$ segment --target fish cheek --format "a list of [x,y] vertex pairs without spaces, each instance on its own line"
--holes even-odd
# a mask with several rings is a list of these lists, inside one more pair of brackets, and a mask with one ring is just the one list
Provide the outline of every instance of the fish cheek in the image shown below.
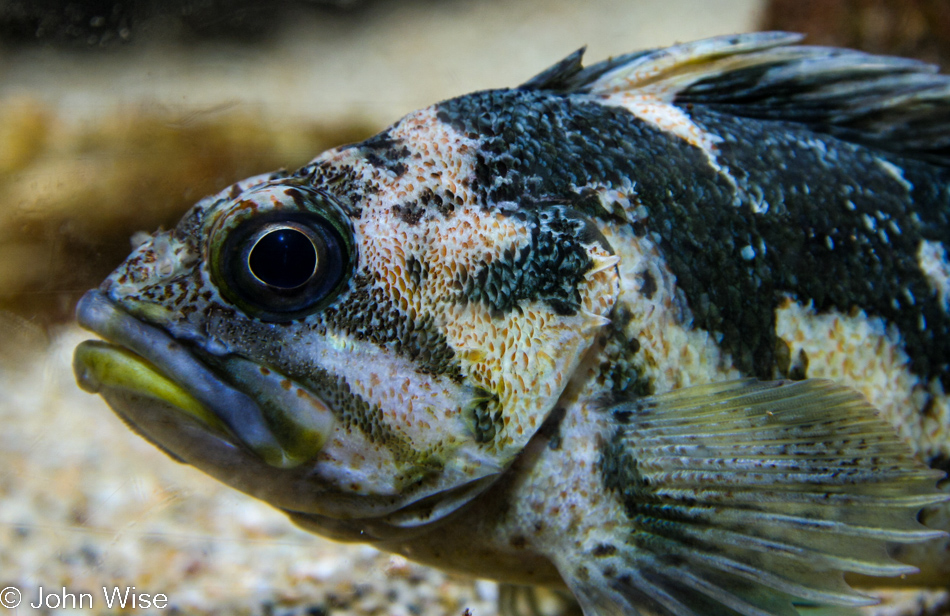
[[459,303],[447,311],[445,329],[447,338],[460,356],[464,374],[475,393],[468,407],[463,410],[476,440],[506,464],[517,455],[543,422],[574,375],[586,350],[596,341],[599,332],[609,321],[608,317],[619,295],[618,259],[611,254],[609,247],[598,242],[584,246],[588,262],[575,288],[577,303],[566,311],[562,303],[540,299],[520,300],[508,310],[497,310],[482,302]]

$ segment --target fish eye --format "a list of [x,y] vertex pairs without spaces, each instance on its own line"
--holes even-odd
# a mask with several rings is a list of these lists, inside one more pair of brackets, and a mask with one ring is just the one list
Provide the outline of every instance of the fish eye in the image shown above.
[[352,264],[351,248],[344,235],[346,229],[334,224],[329,217],[313,212],[278,210],[244,219],[226,232],[226,238],[213,245],[213,273],[219,288],[226,297],[247,313],[267,321],[287,321],[321,308],[331,300],[348,277]]

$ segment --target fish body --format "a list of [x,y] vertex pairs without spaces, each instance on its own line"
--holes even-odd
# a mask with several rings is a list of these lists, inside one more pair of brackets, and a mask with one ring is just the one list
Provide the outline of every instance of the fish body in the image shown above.
[[586,614],[794,614],[825,605],[845,611],[874,603],[843,580],[867,590],[903,575],[905,584],[937,592],[950,586],[950,510],[945,472],[950,466],[950,270],[944,245],[950,240],[950,80],[913,61],[796,44],[797,35],[763,33],[714,39],[622,56],[584,68],[579,51],[518,88],[472,93],[413,113],[368,141],[327,151],[300,170],[252,177],[196,204],[175,229],[154,234],[77,307],[80,323],[106,339],[77,348],[75,370],[83,388],[100,393],[132,428],[175,457],[281,509],[303,527],[339,540],[363,541],[435,566],[512,583],[570,589]]

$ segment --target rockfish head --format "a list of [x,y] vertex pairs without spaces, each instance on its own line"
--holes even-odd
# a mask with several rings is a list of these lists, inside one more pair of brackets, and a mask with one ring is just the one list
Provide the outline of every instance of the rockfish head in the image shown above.
[[342,538],[368,539],[440,518],[485,489],[510,464],[554,408],[607,317],[619,292],[615,255],[591,222],[566,203],[533,208],[502,200],[489,207],[483,195],[493,179],[476,173],[477,141],[440,120],[434,110],[422,110],[366,142],[329,151],[295,173],[277,173],[248,179],[196,204],[173,230],[157,232],[137,245],[126,261],[78,305],[78,322],[106,340],[82,343],[75,356],[76,375],[84,389],[99,393],[132,428],[176,458]]

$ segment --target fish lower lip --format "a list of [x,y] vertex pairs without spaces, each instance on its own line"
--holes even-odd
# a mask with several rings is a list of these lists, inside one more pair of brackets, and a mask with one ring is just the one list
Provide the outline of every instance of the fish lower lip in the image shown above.
[[227,430],[218,418],[208,408],[151,364],[133,352],[120,346],[97,340],[86,340],[78,346],[74,355],[74,370],[77,382],[82,389],[90,393],[98,394],[107,389],[122,389],[136,392],[156,400],[162,401],[196,419],[218,434],[225,435]]
[[279,466],[285,457],[280,445],[268,427],[261,409],[252,398],[222,382],[220,378],[179,343],[160,329],[143,323],[121,309],[96,289],[83,295],[77,306],[78,323],[116,345],[91,342],[79,346],[74,363],[77,379],[85,389],[96,390],[102,386],[124,388],[164,402],[200,420],[213,429],[222,425],[240,441],[264,460]]

